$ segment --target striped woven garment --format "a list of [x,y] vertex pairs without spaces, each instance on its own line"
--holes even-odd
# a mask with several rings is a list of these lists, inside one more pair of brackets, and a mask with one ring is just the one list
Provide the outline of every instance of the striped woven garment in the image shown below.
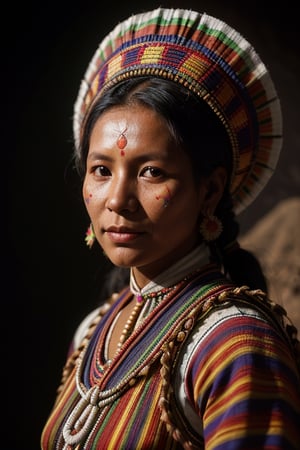
[[[95,328],[84,355],[72,372],[67,379],[43,432],[41,448],[45,450],[106,449],[114,450],[171,449],[199,449],[204,448],[208,450],[229,448],[249,450],[254,448],[295,450],[300,436],[297,425],[299,417],[299,377],[289,344],[280,329],[269,317],[270,311],[261,306],[256,310],[248,299],[231,297],[232,286],[210,267],[184,285],[152,312],[139,327],[139,332],[131,336],[117,358],[104,375],[102,369],[105,342],[112,322],[131,294],[126,290],[112,306]],[[178,382],[179,370],[183,370],[182,380]],[[180,399],[179,390],[184,389],[184,397]],[[220,308],[223,300],[225,308]]]

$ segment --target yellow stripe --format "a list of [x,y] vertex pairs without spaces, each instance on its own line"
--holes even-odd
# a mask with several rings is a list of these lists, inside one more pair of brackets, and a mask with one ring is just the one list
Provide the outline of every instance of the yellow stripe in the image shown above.
[[[124,422],[120,416],[120,420],[118,424],[114,429],[114,433],[107,448],[109,449],[107,450],[114,450],[118,448],[115,444],[119,439],[120,433],[124,434],[123,433]],[[140,396],[140,389],[136,387],[132,391],[132,397],[131,395],[130,400],[127,404],[126,408],[121,412],[122,416],[127,417],[132,417],[132,412],[133,408],[132,407],[136,399],[136,398]]]
[[[254,353],[256,350],[258,354],[263,354],[268,357],[273,355],[274,351],[266,351],[261,349],[260,339],[257,339],[251,335],[251,345],[249,342],[249,338],[245,338],[244,336],[236,335],[224,344],[219,347],[203,367],[201,373],[202,376],[195,382],[194,394],[197,398],[200,391],[208,388],[219,373],[232,361],[240,356],[249,352]],[[244,341],[244,345],[240,346],[242,341]],[[265,341],[267,344],[267,337],[265,337]],[[213,366],[214,370],[210,370]],[[257,342],[257,347],[254,343]]]
[[[143,442],[145,442],[145,437],[150,433],[148,432],[149,426],[152,423],[150,419],[148,422],[149,425],[145,424],[144,423],[143,431],[138,442],[137,449],[142,448]],[[161,389],[161,380],[160,383],[157,385],[156,394],[153,398],[150,408],[156,408],[159,400]],[[157,435],[158,436],[159,436],[159,432],[156,431]]]
[[148,46],[150,47],[146,47],[141,58],[141,64],[154,63],[160,62],[165,46]]
[[115,74],[116,73],[121,70],[122,66],[122,55],[118,55],[110,61],[107,68],[107,73],[108,78],[112,78]]
[[61,420],[65,415],[70,403],[74,398],[78,394],[75,388],[75,377],[72,377],[71,373],[70,377],[65,384],[65,390],[62,391],[56,400],[55,405],[46,423],[42,432],[41,441],[43,442],[46,431],[48,433],[50,428],[49,443],[53,444],[56,436],[57,431],[61,424]]
[[[249,430],[249,424],[246,417],[245,422],[243,427],[239,420],[239,424],[232,424],[231,422],[228,428],[224,428],[224,424],[221,430],[218,430],[206,444],[205,450],[212,450],[220,445],[230,442],[235,439],[240,438],[244,436],[250,436],[252,431],[253,436],[257,435],[260,429],[259,424],[257,424]],[[282,423],[274,418],[271,422],[267,431],[264,423],[260,431],[265,435],[273,435],[281,434],[282,430]]]

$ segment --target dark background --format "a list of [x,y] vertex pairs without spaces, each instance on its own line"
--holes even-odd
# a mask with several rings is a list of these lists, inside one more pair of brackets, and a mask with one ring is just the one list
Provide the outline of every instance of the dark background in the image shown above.
[[300,194],[300,163],[299,81],[300,70],[298,13],[290,1],[278,4],[259,1],[245,2],[229,0],[193,1],[133,1],[120,4],[89,1],[79,2],[74,1],[30,2],[11,10],[7,25],[12,29],[4,43],[2,55],[4,81],[2,97],[2,146],[4,192],[2,203],[3,248],[2,291],[3,308],[2,371],[4,378],[2,388],[7,408],[3,409],[7,420],[5,439],[0,445],[5,450],[38,450],[41,430],[54,400],[69,342],[76,326],[86,313],[97,305],[103,277],[109,266],[98,248],[88,249],[84,242],[84,235],[89,222],[81,200],[78,178],[71,167],[73,106],[83,74],[100,41],[111,28],[131,14],[161,6],[192,8],[215,16],[226,21],[238,30],[252,43],[271,72],[282,103],[284,118],[284,147],[275,173],[265,190],[240,218],[242,232],[249,230],[254,223],[282,199]]

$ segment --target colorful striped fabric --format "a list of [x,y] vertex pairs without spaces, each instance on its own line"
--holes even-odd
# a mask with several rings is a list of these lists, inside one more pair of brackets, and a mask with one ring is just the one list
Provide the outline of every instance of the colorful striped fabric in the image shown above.
[[165,78],[184,85],[208,103],[226,127],[232,145],[233,159],[233,168],[230,189],[233,197],[236,214],[244,209],[258,194],[270,178],[276,165],[282,145],[282,125],[280,105],[274,85],[265,66],[256,52],[246,39],[224,22],[206,14],[201,14],[191,10],[158,8],[154,11],[135,15],[117,25],[101,42],[88,67],[81,85],[74,109],[74,137],[78,149],[83,118],[93,103],[103,91],[125,79],[147,75]]
[[177,393],[183,385],[185,389],[185,402],[189,401],[193,409],[203,422],[203,434],[206,450],[251,449],[268,449],[295,450],[300,448],[300,432],[299,428],[300,410],[299,377],[295,369],[295,364],[281,335],[269,324],[267,319],[250,308],[238,304],[223,311],[217,310],[211,314],[204,326],[200,325],[193,338],[186,346],[187,359],[184,364],[180,359],[184,372],[181,378],[177,378],[175,385]]
[[41,443],[42,450],[108,449],[112,450],[181,449],[201,449],[212,450],[262,449],[283,450],[296,450],[300,441],[300,430],[297,426],[300,416],[300,380],[288,341],[278,324],[271,320],[272,313],[252,296],[253,306],[248,297],[233,297],[232,287],[209,265],[204,272],[197,274],[179,286],[172,296],[162,301],[127,340],[122,350],[104,373],[100,370],[103,360],[105,343],[110,327],[118,313],[131,296],[126,289],[98,323],[81,358],[66,380],[43,432]]

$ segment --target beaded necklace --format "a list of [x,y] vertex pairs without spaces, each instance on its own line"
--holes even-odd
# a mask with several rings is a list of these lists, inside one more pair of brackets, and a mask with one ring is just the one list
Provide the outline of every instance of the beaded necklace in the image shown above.
[[139,320],[139,318],[142,308],[149,299],[151,302],[147,309],[147,314],[157,306],[165,297],[168,293],[176,288],[176,285],[168,287],[163,288],[158,291],[151,291],[143,293],[143,289],[140,289],[137,284],[132,270],[131,268],[130,277],[130,292],[134,295],[136,299],[136,303],[129,317],[126,322],[117,345],[117,352],[121,351],[121,348],[131,332],[138,326],[141,321],[143,317]]
[[[77,391],[81,397],[67,419],[63,427],[62,433],[65,444],[63,449],[68,450],[77,446],[83,441],[96,422],[106,413],[106,409],[131,386],[135,384],[138,378],[146,375],[151,364],[162,356],[163,348],[163,343],[168,341],[172,335],[184,311],[194,308],[194,302],[212,293],[220,284],[219,275],[211,265],[200,264],[201,255],[197,254],[199,250],[195,249],[192,253],[169,269],[169,278],[164,273],[164,284],[161,277],[154,282],[150,282],[142,289],[138,288],[132,276],[131,286],[131,292],[136,298],[135,313],[132,312],[122,332],[124,342],[115,356],[116,364],[109,364],[110,368],[96,384],[92,384],[89,370],[90,356],[88,351],[89,340],[77,361],[75,380]],[[143,319],[144,329],[142,335],[139,334],[138,322]],[[197,280],[199,276],[205,277],[199,285]],[[156,305],[157,312],[154,322],[153,311]],[[179,276],[178,270],[183,272],[183,268],[186,275]],[[172,303],[167,301],[169,296],[173,298]],[[196,270],[196,265],[202,268]],[[166,288],[162,284],[170,286]],[[206,284],[212,282],[211,286]]]
[[[211,268],[207,267],[208,272],[205,276],[205,282],[198,284],[197,279],[200,275],[194,273],[180,281],[176,288],[171,287],[164,297],[164,301],[156,305],[160,311],[154,325],[152,316],[145,319],[148,337],[144,335],[143,339],[136,342],[134,348],[129,349],[129,340],[125,341],[122,349],[124,353],[107,382],[102,386],[97,384],[87,387],[83,381],[84,363],[86,347],[77,361],[76,380],[76,388],[81,397],[64,424],[62,433],[65,444],[62,450],[68,450],[76,447],[87,435],[96,422],[102,418],[110,404],[120,397],[124,391],[137,382],[138,378],[147,374],[150,366],[163,354],[163,343],[168,341],[181,322],[182,316],[195,308],[195,302],[202,302],[204,298],[224,289],[224,280],[216,278],[216,273],[211,272]],[[166,305],[165,302],[169,296],[175,295],[176,301]],[[189,289],[184,288],[190,282]],[[215,280],[210,284],[210,279]],[[136,338],[132,335],[129,339]],[[124,358],[125,353],[129,358]],[[121,355],[117,353],[117,358]],[[130,365],[127,365],[129,359]],[[181,295],[177,295],[181,291]]]

